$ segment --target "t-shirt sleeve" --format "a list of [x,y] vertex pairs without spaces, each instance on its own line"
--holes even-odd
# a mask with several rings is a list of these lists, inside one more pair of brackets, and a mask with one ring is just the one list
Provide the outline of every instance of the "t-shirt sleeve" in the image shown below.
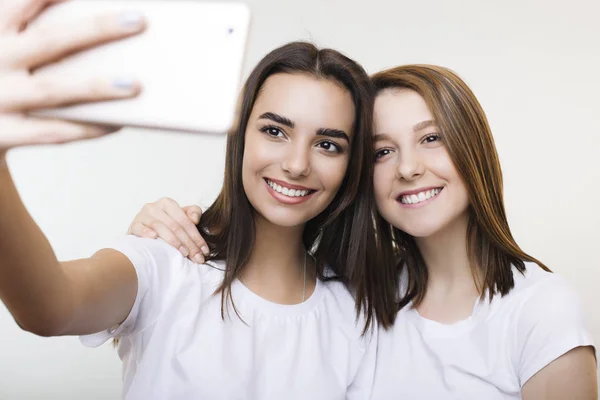
[[577,294],[564,278],[553,274],[535,287],[529,288],[530,292],[518,315],[515,359],[518,363],[517,370],[521,386],[525,384],[532,376],[556,359],[573,349],[580,346],[594,346],[593,341],[586,327],[585,320],[579,298]]
[[106,330],[92,334],[80,336],[80,340],[85,346],[96,347],[111,339],[135,334],[146,329],[156,321],[161,312],[162,300],[169,289],[174,283],[177,271],[177,262],[181,263],[182,257],[179,252],[160,239],[148,239],[131,236],[125,236],[113,243],[108,247],[123,253],[132,263],[136,271],[138,287],[135,301],[126,319],[120,324]]

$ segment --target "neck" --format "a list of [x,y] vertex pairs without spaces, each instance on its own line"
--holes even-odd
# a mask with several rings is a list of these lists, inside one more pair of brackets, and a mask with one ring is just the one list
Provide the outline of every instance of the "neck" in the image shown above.
[[[417,238],[416,242],[426,264],[428,273],[428,280],[425,295],[422,302],[417,308],[419,313],[425,317],[443,323],[453,323],[464,319],[472,314],[474,305],[480,293],[472,272],[470,259],[467,250],[467,233],[468,217],[466,213],[441,231],[427,238]],[[481,282],[480,277],[475,277]]]
[[471,261],[467,252],[467,234],[468,216],[466,213],[444,229],[434,235],[424,238],[416,238],[416,243],[422,255],[427,267],[429,277],[428,282],[428,290],[436,288],[449,292],[455,289],[463,292],[467,286],[477,291],[471,268]]
[[243,283],[260,296],[268,300],[283,304],[295,304],[301,302],[304,286],[304,268],[305,256],[307,266],[306,299],[312,291],[315,279],[310,256],[305,255],[305,250],[302,240],[304,226],[288,227],[276,226],[258,215],[255,219],[255,242],[248,262],[241,273]]

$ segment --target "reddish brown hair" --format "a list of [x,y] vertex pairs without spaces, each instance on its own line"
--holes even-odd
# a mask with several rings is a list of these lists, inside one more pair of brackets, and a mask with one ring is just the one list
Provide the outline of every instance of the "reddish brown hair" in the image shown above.
[[[482,296],[489,292],[490,300],[495,293],[506,295],[514,286],[512,267],[524,274],[526,261],[534,262],[545,270],[550,271],[544,264],[524,252],[514,240],[507,221],[503,198],[503,182],[500,164],[494,141],[485,113],[472,91],[460,77],[450,70],[442,67],[429,65],[407,65],[382,71],[374,75],[372,79],[377,91],[407,89],[416,92],[424,99],[441,133],[450,157],[465,185],[469,196],[467,243],[473,276]],[[424,298],[428,277],[426,266],[412,236],[393,227],[379,215],[376,219],[378,246],[382,263],[395,263],[400,270],[395,279],[405,272],[408,279],[407,293],[400,294],[400,309],[410,302],[416,307]]]

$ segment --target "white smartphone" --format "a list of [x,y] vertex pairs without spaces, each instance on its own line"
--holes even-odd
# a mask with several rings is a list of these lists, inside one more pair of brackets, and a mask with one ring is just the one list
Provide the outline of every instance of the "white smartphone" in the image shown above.
[[64,23],[83,16],[115,11],[140,11],[148,20],[148,29],[140,35],[103,45],[68,57],[58,62],[36,70],[36,74],[52,76],[108,77],[121,76],[139,79],[144,87],[142,93],[135,99],[107,101],[36,111],[33,115],[60,118],[74,121],[123,126],[129,126],[214,134],[226,133],[233,124],[239,91],[250,18],[249,8],[241,3],[223,2],[215,3],[186,0],[73,0],[50,7],[35,23]]

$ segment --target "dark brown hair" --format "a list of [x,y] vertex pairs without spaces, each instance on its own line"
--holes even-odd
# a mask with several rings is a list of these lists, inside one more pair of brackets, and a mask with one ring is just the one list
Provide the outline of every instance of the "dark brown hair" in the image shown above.
[[[513,237],[507,221],[503,199],[503,184],[501,168],[493,138],[485,113],[473,93],[462,79],[446,68],[428,65],[407,65],[386,70],[375,74],[372,79],[377,91],[405,89],[414,91],[424,99],[442,135],[443,140],[452,161],[466,187],[470,202],[468,210],[467,249],[474,279],[482,297],[488,292],[490,301],[495,294],[506,295],[514,286],[512,266],[524,274],[526,261],[537,263],[543,269],[549,271],[546,266],[520,249]],[[392,226],[379,215],[376,219],[380,262],[398,266],[396,285],[400,276],[407,275],[407,291],[400,294],[399,309],[412,302],[415,307],[423,300],[427,286],[428,274],[424,261],[412,236]],[[483,284],[479,284],[477,276],[481,276]]]
[[355,296],[357,304],[357,313],[365,312],[366,330],[375,318],[386,328],[392,324],[395,313],[394,292],[386,298],[379,289],[388,283],[383,281],[375,262],[372,182],[373,155],[372,150],[372,116],[374,97],[374,89],[368,75],[359,64],[334,50],[316,48],[313,44],[302,42],[292,42],[274,50],[265,56],[252,71],[242,90],[238,120],[227,138],[227,149],[223,187],[215,202],[204,212],[198,225],[211,250],[208,260],[226,260],[225,278],[216,293],[222,293],[221,313],[223,318],[229,300],[235,309],[231,293],[231,285],[249,259],[255,238],[254,210],[245,194],[242,183],[242,165],[246,130],[251,112],[261,88],[268,77],[279,73],[302,74],[338,83],[351,94],[355,108],[354,133],[346,175],[334,200],[321,214],[307,222],[303,235],[304,246],[315,256],[318,277],[326,280],[325,267],[331,268],[338,279],[346,283]]

